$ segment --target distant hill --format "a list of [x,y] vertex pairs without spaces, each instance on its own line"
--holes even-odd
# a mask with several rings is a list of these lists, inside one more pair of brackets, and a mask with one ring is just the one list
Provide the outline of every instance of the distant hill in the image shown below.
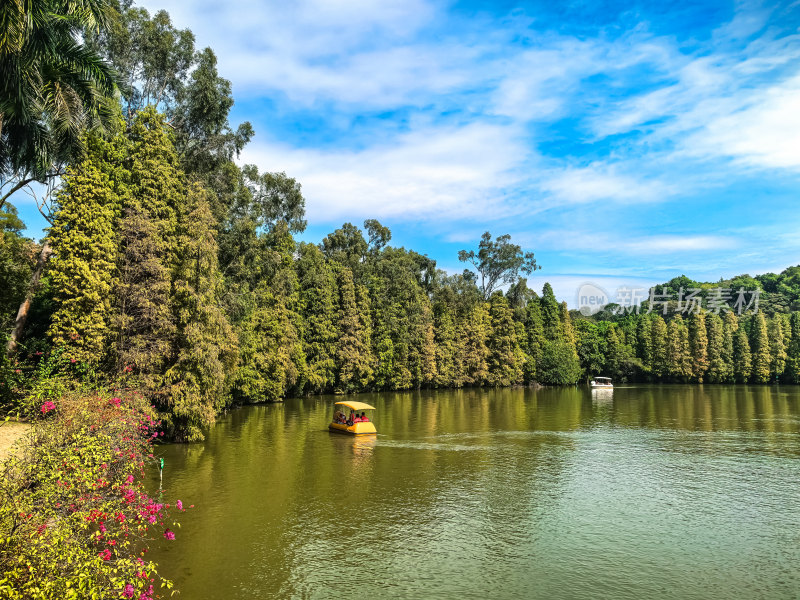
[[[748,274],[738,275],[729,279],[721,279],[715,282],[699,282],[682,275],[656,286],[656,294],[667,294],[669,298],[676,298],[670,304],[670,308],[677,303],[678,292],[682,288],[685,295],[689,289],[701,289],[697,295],[706,300],[716,294],[716,288],[727,289],[735,300],[739,288],[748,291],[759,290],[758,304],[759,310],[770,316],[776,313],[788,313],[800,310],[800,265],[789,267],[780,273],[765,273],[754,277]],[[597,321],[615,321],[623,317],[625,313],[619,314],[620,305],[611,303],[602,310],[588,318]],[[577,310],[572,312],[574,318],[587,318]],[[648,303],[646,299],[642,304],[643,310],[647,311]],[[674,312],[670,309],[669,314]]]

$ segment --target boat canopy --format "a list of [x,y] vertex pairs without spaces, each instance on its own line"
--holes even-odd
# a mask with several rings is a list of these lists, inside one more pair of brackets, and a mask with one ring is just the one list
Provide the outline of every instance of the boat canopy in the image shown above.
[[611,381],[611,378],[605,377],[595,377],[592,379],[597,380]]
[[368,404],[362,402],[352,401],[340,401],[335,403],[335,405],[342,405],[347,407],[355,411],[362,410],[374,410],[376,408]]

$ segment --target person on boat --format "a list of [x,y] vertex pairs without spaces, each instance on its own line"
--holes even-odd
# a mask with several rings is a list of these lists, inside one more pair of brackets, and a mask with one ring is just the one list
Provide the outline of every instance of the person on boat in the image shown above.
[[353,421],[355,423],[360,422],[363,420],[359,417],[358,413],[355,413]]
[[354,419],[355,415],[354,411],[351,408],[351,411],[347,421],[347,425],[351,425],[354,423]]
[[362,411],[360,419],[361,422],[367,422],[370,420],[366,417],[365,412]]

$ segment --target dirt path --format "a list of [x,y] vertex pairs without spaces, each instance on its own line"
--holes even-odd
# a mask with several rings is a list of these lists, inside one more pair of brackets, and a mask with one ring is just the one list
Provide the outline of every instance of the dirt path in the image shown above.
[[25,423],[20,423],[11,421],[4,423],[0,422],[0,462],[5,459],[14,443],[27,432],[30,426]]

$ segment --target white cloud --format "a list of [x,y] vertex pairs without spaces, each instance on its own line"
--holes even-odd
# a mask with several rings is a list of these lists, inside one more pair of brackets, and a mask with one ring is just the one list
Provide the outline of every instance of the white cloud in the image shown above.
[[688,143],[697,149],[735,157],[745,164],[770,168],[800,168],[800,76],[796,76],[786,82],[752,94],[745,108],[713,119],[709,122],[704,131],[693,136]]
[[545,177],[540,185],[542,189],[550,193],[558,199],[571,204],[583,204],[603,200],[623,202],[645,202],[663,200],[672,193],[671,187],[657,181],[648,180],[624,174],[616,174],[614,166],[595,164],[584,168],[568,168],[549,177]]
[[302,183],[309,219],[327,221],[345,219],[406,217],[410,219],[424,218],[451,219],[478,217],[488,213],[495,219],[509,209],[502,204],[502,189],[517,182],[512,170],[527,154],[514,127],[474,123],[461,127],[430,127],[402,135],[383,144],[376,144],[360,151],[307,149],[298,149],[278,144],[253,144],[244,152],[243,161],[265,165],[272,171],[285,170]]
[[[586,265],[624,264],[633,255],[643,257],[635,273],[656,269],[706,269],[710,259],[718,265],[741,262],[742,248],[729,232],[706,236],[703,221],[687,214],[685,231],[667,231],[642,218],[634,225],[621,210],[615,213],[627,230],[614,223],[586,229],[587,208],[623,207],[645,214],[660,202],[691,198],[676,210],[707,217],[701,206],[713,185],[724,190],[743,168],[796,170],[800,165],[800,35],[783,35],[766,26],[772,9],[736,5],[734,20],[714,32],[711,40],[656,36],[644,24],[622,34],[599,32],[579,38],[510,18],[458,21],[451,32],[445,5],[427,1],[309,0],[286,4],[249,0],[234,4],[203,0],[190,4],[177,0],[145,0],[144,6],[168,8],[176,26],[193,28],[200,46],[211,45],[219,55],[221,75],[232,79],[235,97],[253,103],[268,97],[277,117],[288,121],[312,109],[339,140],[322,148],[301,147],[300,136],[280,140],[261,130],[242,158],[272,171],[284,170],[302,183],[310,221],[320,223],[373,217],[398,221],[423,219],[457,223],[448,240],[472,242],[501,220],[508,230],[537,226],[534,214],[546,213],[551,230],[513,240],[529,247],[559,251]],[[402,124],[378,113],[403,111]],[[572,230],[565,224],[570,218],[580,221]]]
[[654,254],[724,250],[736,247],[738,243],[736,239],[723,236],[699,235],[655,235],[627,241],[623,243],[622,247],[630,251],[645,254]]

